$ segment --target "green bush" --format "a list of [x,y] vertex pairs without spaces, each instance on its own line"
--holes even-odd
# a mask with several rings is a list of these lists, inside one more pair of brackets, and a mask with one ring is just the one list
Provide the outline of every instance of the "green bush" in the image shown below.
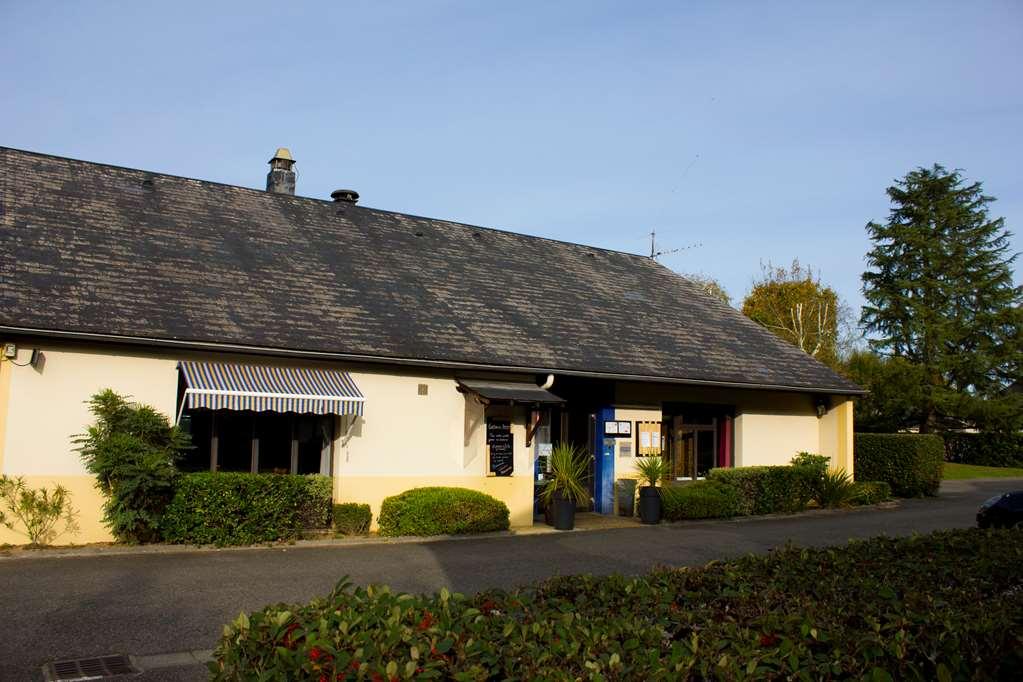
[[306,475],[308,489],[299,511],[299,518],[302,528],[311,529],[328,528],[330,524],[332,507],[333,483],[331,477],[317,474]]
[[509,526],[509,509],[504,503],[486,494],[473,490],[454,487],[425,487],[408,490],[398,495],[386,498],[382,503],[378,522],[380,534],[386,536],[426,536],[446,534],[462,534],[506,530]]
[[160,541],[161,535],[161,517],[174,494],[178,473],[175,464],[183,449],[189,447],[189,439],[163,415],[148,406],[131,403],[125,398],[108,389],[93,396],[88,405],[97,422],[74,440],[87,470],[97,478],[97,486],[106,497],[104,504],[104,520],[119,541],[131,543]]
[[[181,475],[175,496],[165,512],[162,526],[165,541],[176,543],[228,545],[239,545],[295,539],[313,516],[310,510],[322,503],[323,479],[328,477],[287,475],[216,472],[201,472]],[[321,515],[322,527],[326,525],[328,511]]]
[[1002,467],[1023,467],[1023,434],[981,433],[944,433],[943,437],[945,450],[945,461],[972,465]]
[[1018,589],[1023,536],[1019,531],[967,529],[899,539],[882,537],[833,548],[786,548],[699,568],[664,570],[641,577],[568,576],[510,592],[494,590],[468,598],[442,590],[433,596],[398,594],[382,587],[354,588],[343,582],[329,595],[304,605],[275,605],[237,619],[226,627],[210,665],[213,680],[383,680],[408,679],[495,680],[865,680],[966,680],[1023,679],[1023,590]]
[[333,525],[335,532],[339,535],[367,535],[370,528],[372,517],[370,505],[355,503],[334,504],[333,511]]
[[826,471],[830,465],[831,459],[827,456],[821,455],[805,451],[801,451],[789,462],[793,466],[812,466],[816,467],[822,471]]
[[817,491],[817,485],[821,475],[820,469],[815,466],[754,466],[748,467],[711,469],[707,480],[730,486],[737,491],[739,500],[737,510],[738,515],[757,515],[783,512],[787,513],[804,510]]
[[892,495],[890,485],[882,481],[863,481],[853,483],[853,491],[849,501],[853,504],[862,505],[872,505],[890,499]]
[[678,485],[670,485],[660,488],[662,500],[662,515],[665,520],[674,521],[689,519],[725,518],[734,517],[738,513],[739,497],[735,488],[712,481],[696,481]]
[[5,475],[0,475],[0,524],[12,531],[27,536],[30,546],[46,546],[62,533],[75,533],[78,529],[77,512],[70,503],[70,493],[62,486],[58,485],[51,491],[44,487],[37,489],[28,487],[22,477],[11,478]]
[[937,494],[940,485],[944,455],[944,446],[940,436],[929,434],[871,434],[857,433],[854,438],[854,473],[856,481],[883,481],[889,484],[895,496],[904,497],[932,496]]
[[851,476],[843,470],[823,471],[814,497],[821,508],[837,508],[849,505],[856,491],[855,484]]

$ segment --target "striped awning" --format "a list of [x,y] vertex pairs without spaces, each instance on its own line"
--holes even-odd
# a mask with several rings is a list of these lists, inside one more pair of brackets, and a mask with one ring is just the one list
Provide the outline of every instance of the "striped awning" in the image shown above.
[[271,366],[182,361],[178,364],[183,373],[186,384],[184,407],[195,408],[285,412],[320,414],[363,415],[364,397],[348,373],[334,370]]

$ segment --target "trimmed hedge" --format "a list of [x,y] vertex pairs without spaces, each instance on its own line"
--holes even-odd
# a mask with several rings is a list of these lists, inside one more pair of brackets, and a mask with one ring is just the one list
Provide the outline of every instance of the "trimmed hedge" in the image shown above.
[[325,528],[330,510],[330,478],[322,476],[309,476],[216,472],[199,472],[180,476],[175,495],[166,511],[161,524],[164,541],[173,543],[239,545],[295,539],[308,524],[316,523]]
[[945,452],[945,461],[949,462],[983,466],[1004,467],[1023,467],[1023,434],[977,433],[945,433],[943,436]]
[[333,511],[333,526],[337,535],[365,535],[369,533],[372,517],[370,505],[355,503],[334,504]]
[[817,491],[822,469],[816,466],[754,466],[748,467],[710,469],[706,480],[733,487],[738,493],[737,514],[742,515],[757,515],[784,512],[794,512],[804,510]]
[[675,521],[690,519],[726,518],[738,515],[739,495],[735,488],[713,481],[695,481],[685,484],[664,486],[660,488],[662,500],[662,512],[664,520]]
[[444,590],[432,596],[400,594],[378,587],[354,589],[344,581],[328,596],[303,605],[276,604],[228,624],[210,665],[213,680],[393,680],[400,679],[505,680],[718,680],[769,679],[966,680],[1023,679],[1023,590],[1018,589],[1023,536],[1019,531],[967,529],[899,539],[881,537],[832,548],[786,548],[700,568],[657,571],[644,577],[566,576],[513,592],[491,591],[468,598]]
[[863,481],[854,483],[854,490],[851,499],[852,503],[858,505],[868,505],[880,503],[891,498],[891,488],[888,483],[881,481]]
[[313,529],[326,528],[330,526],[333,490],[333,482],[331,477],[322,475],[306,475],[308,489],[303,502],[300,507],[299,516],[302,528]]
[[505,503],[481,492],[465,488],[449,487],[425,487],[408,490],[398,495],[386,498],[382,503],[378,522],[380,534],[386,536],[426,536],[448,534],[465,534],[504,530],[509,529],[509,510]]
[[894,495],[901,497],[933,496],[937,494],[940,485],[944,455],[944,445],[941,437],[931,434],[879,434],[857,433],[854,437],[854,472],[856,481],[883,481],[889,484]]

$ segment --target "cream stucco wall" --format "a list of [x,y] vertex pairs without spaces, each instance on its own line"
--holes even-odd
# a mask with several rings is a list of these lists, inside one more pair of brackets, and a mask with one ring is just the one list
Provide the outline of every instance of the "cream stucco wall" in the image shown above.
[[[431,485],[454,485],[482,490],[503,500],[510,508],[512,526],[532,525],[532,448],[525,448],[526,410],[492,407],[486,414],[511,419],[515,455],[513,477],[487,477],[484,406],[459,392],[452,372],[345,365],[367,400],[363,418],[342,417],[333,447],[335,496],[340,501],[370,502],[376,519],[382,498],[410,488]],[[183,359],[339,368],[337,364],[294,361],[222,354],[146,352],[123,346],[98,346],[21,341],[18,363],[26,363],[33,347],[41,349],[46,359],[41,370],[0,362],[0,473],[24,477],[33,487],[63,485],[71,492],[72,503],[79,512],[79,533],[55,540],[62,544],[108,541],[112,539],[101,520],[102,497],[84,468],[72,440],[93,422],[86,401],[98,391],[108,387],[175,419],[178,382],[177,361]],[[0,527],[0,543],[22,543],[24,539]],[[427,385],[427,395],[419,395],[419,384]]]
[[735,437],[734,466],[781,465],[789,464],[792,458],[802,451],[817,452],[820,442],[818,419],[815,414],[742,412],[735,417]]
[[854,473],[853,450],[853,399],[832,399],[829,409],[820,420],[820,436],[819,453],[831,458],[831,469],[836,470],[843,470],[852,477]]
[[[45,359],[40,369],[3,362],[0,366],[0,393],[7,382],[6,410],[0,401],[0,473],[13,477],[22,476],[31,487],[52,489],[60,484],[70,492],[71,505],[78,511],[79,531],[73,535],[63,534],[54,541],[61,544],[111,541],[112,537],[101,521],[103,499],[84,467],[72,441],[93,422],[86,401],[99,390],[110,388],[173,416],[177,386],[176,360],[155,354],[135,354],[113,353],[105,349],[33,343],[20,345],[16,363],[26,364],[34,347],[40,349]],[[5,528],[0,528],[0,543],[25,543],[24,538]]]

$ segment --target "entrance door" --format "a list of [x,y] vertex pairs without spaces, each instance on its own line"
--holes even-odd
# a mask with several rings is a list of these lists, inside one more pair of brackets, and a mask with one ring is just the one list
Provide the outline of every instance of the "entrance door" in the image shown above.
[[670,477],[679,480],[690,480],[704,478],[715,465],[715,454],[717,450],[717,418],[706,418],[697,423],[687,423],[682,416],[677,416],[672,419],[671,440],[669,451]]

